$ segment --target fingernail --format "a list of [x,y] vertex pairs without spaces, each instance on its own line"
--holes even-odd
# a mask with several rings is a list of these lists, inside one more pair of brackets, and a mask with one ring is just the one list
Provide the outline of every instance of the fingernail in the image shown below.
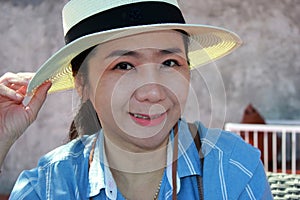
[[17,93],[16,92],[16,96],[18,100],[24,99],[23,98],[23,96],[21,94]]
[[52,84],[52,82],[48,80],[44,82],[43,85],[46,85],[44,84],[48,85],[47,90],[47,91],[51,88]]

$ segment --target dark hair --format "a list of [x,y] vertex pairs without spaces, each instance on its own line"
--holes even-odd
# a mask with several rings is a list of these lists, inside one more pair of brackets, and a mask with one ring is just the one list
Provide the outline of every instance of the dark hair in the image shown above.
[[69,139],[72,140],[78,137],[82,134],[86,134],[90,135],[97,132],[99,129],[100,131],[101,125],[99,119],[95,110],[90,100],[85,101],[87,102],[82,103],[82,104],[78,112],[74,118],[71,124],[69,132]]
[[[84,134],[92,134],[96,132],[101,129],[101,125],[97,114],[90,100],[88,99],[87,101],[83,102],[81,106],[73,120],[70,126],[69,133],[69,140],[71,140],[75,139],[81,135]],[[85,60],[87,57],[92,51],[96,46],[93,46],[76,56],[71,62],[73,77],[76,78],[76,76],[82,76],[84,84],[85,82],[86,84],[86,78],[88,73],[88,69],[87,64]],[[188,52],[189,40],[188,35],[185,31],[181,30],[174,30],[183,34],[183,39],[185,47],[186,55]],[[188,64],[190,64],[188,59]]]
[[79,71],[80,69],[80,73],[87,74],[87,67],[85,66],[81,66],[84,62],[85,58],[89,55],[96,46],[93,46],[89,48],[82,52],[74,58],[71,61],[71,63],[73,75],[74,79],[75,77]]
[[[97,114],[90,100],[89,99],[82,103],[80,108],[71,123],[69,131],[69,140],[71,140],[75,139],[81,135],[84,134],[92,134],[96,132],[101,129],[101,125]],[[88,70],[86,62],[84,62],[87,57],[92,51],[96,46],[94,46],[84,51],[75,57],[71,62],[73,77],[76,78],[76,76],[81,76],[84,85],[86,82],[86,78],[88,73],[87,69]]]

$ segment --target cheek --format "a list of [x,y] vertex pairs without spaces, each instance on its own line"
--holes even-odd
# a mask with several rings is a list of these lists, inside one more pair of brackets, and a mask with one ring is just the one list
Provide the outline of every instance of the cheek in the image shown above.
[[163,80],[163,84],[168,90],[172,100],[178,105],[182,108],[180,109],[183,110],[184,109],[188,94],[190,83],[190,75],[188,70],[181,71],[175,71],[174,69],[174,72],[166,75]]
[[101,115],[101,113],[107,113],[109,106],[110,108],[111,94],[111,87],[113,87],[113,80],[108,76],[104,73],[100,74],[101,73],[90,73],[89,78],[89,97],[94,106],[96,111],[97,111],[99,118]]
[[132,94],[132,91],[134,91],[134,87],[133,83],[134,81],[127,76],[123,75],[119,75],[113,74],[115,75],[106,74],[104,73],[102,77],[97,81],[94,82],[93,87],[91,87],[92,91],[90,93],[90,97],[95,103],[95,105],[99,111],[104,110],[108,115],[108,111],[110,113],[114,113],[114,110],[119,110],[121,109],[128,104],[128,100]]

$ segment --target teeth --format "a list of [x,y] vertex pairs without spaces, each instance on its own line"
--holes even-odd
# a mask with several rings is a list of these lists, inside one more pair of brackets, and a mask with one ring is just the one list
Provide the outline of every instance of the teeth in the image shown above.
[[149,119],[149,117],[137,114],[132,114],[135,116],[133,117],[144,119]]
[[155,119],[161,116],[163,114],[158,114],[151,117],[146,116],[138,114],[133,114],[134,117],[142,119]]

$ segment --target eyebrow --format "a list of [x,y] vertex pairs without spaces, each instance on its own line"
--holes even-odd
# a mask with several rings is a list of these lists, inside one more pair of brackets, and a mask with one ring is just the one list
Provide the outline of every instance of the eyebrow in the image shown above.
[[[140,53],[136,52],[138,51],[121,50],[116,50],[112,52],[105,58],[116,57],[125,56],[129,56],[138,57]],[[159,50],[159,54],[167,55],[172,54],[183,53],[183,51],[179,48],[167,48],[169,49],[165,49]]]
[[160,53],[167,55],[170,54],[174,54],[183,53],[183,51],[179,48],[168,48],[170,49],[160,50]]

